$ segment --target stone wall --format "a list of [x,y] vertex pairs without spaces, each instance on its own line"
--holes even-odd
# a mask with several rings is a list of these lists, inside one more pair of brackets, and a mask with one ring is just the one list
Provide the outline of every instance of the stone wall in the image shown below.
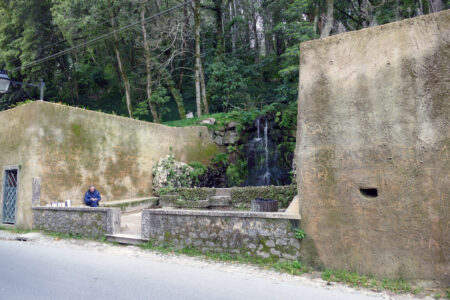
[[366,274],[409,279],[439,280],[445,284],[450,284],[449,179],[449,165],[450,132],[449,128],[450,62],[450,10],[438,13],[304,43],[300,47],[300,75],[296,161],[298,190],[301,201],[302,224],[309,239],[304,241],[304,260],[334,269],[344,268]]
[[113,234],[120,231],[120,209],[110,208],[92,208],[88,207],[84,208],[68,207],[33,207],[33,229],[44,230],[44,231],[65,233],[70,234],[98,238],[102,237],[106,234]]
[[38,113],[34,105],[33,109],[25,106],[21,106],[1,113],[0,111],[0,173],[0,208],[0,223],[2,223],[3,198],[4,196],[3,187],[5,179],[5,174],[4,169],[8,166],[16,166],[19,170],[18,187],[18,191],[16,207],[16,224],[20,224],[24,227],[31,228],[32,219],[31,210],[32,188],[33,176],[36,172],[38,160],[38,134],[39,130],[38,121]]
[[[81,205],[84,194],[90,184],[94,184],[102,194],[103,202],[151,196],[152,190],[152,167],[161,157],[171,153],[177,160],[185,162],[196,161],[208,164],[220,149],[213,141],[211,134],[205,126],[177,128],[57,104],[40,101],[0,112],[0,171],[6,166],[16,165],[20,167],[16,225],[23,228],[32,228],[32,184],[34,179],[41,182],[40,205],[45,205],[52,201],[64,201],[70,199],[73,205]],[[0,186],[0,201],[3,200],[3,180]]]
[[236,254],[257,256],[266,259],[277,260],[281,259],[293,261],[298,259],[300,247],[300,241],[295,238],[295,230],[299,225],[300,217],[287,215],[279,213],[265,213],[243,212],[179,210],[155,210],[149,209],[142,212],[142,238],[148,238],[155,245],[168,245],[180,249],[187,247],[193,247],[203,252],[224,252]]

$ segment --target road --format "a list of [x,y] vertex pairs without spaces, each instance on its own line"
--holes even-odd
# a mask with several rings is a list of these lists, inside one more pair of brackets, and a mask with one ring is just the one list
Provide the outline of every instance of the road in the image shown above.
[[115,255],[111,253],[73,247],[56,247],[26,242],[0,240],[0,299],[144,299],[298,299],[345,299],[352,300],[389,298],[385,295],[347,289],[328,288],[294,280],[279,280],[264,275],[260,276],[238,271],[228,272],[214,267],[210,268],[192,265],[185,265],[169,261],[160,261],[147,257]]

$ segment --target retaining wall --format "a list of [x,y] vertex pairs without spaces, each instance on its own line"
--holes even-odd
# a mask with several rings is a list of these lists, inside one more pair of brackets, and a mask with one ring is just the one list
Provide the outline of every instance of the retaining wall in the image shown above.
[[449,117],[450,73],[450,10],[303,43],[300,47],[300,76],[296,159],[298,191],[301,201],[302,226],[307,234],[305,259],[328,268],[346,269],[376,276],[424,280],[436,279],[448,285],[450,281],[449,197],[450,189],[449,175],[450,165],[449,155],[450,143]]
[[120,209],[114,208],[101,208],[79,207],[33,207],[33,229],[43,230],[51,232],[58,232],[72,234],[78,234],[83,236],[99,238],[107,234],[113,234],[120,231]]
[[[89,185],[93,183],[102,195],[102,204],[111,200],[147,197],[152,194],[152,167],[163,157],[172,153],[177,160],[185,162],[200,161],[205,164],[209,164],[211,160],[220,149],[213,141],[211,134],[205,126],[176,128],[58,104],[37,101],[35,102],[0,112],[0,172],[6,166],[16,166],[20,169],[17,207],[16,226],[22,228],[31,228],[32,224],[32,183],[35,177],[40,182],[41,188],[40,199],[34,205],[45,205],[49,202],[71,200],[73,205],[82,204],[84,195]],[[3,195],[2,189],[4,184],[0,184],[0,211],[2,207]]]
[[289,215],[278,213],[235,212],[215,211],[174,210],[149,209],[142,212],[142,237],[147,238],[155,245],[168,245],[179,249],[187,247],[193,247],[203,252],[224,252],[245,255],[257,256],[265,259],[284,260],[294,261],[298,259],[300,247],[300,241],[295,238],[295,231],[299,226],[300,216]]

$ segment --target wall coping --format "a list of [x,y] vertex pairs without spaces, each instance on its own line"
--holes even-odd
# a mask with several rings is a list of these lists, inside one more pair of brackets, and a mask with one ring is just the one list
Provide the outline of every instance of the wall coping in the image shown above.
[[277,212],[261,212],[239,211],[223,211],[213,210],[209,211],[199,210],[182,210],[178,209],[174,210],[162,209],[144,209],[143,212],[154,215],[176,215],[197,216],[220,217],[229,217],[252,218],[279,219],[301,220],[301,216],[294,214],[289,214]]
[[118,208],[108,207],[59,207],[54,207],[40,206],[36,206],[31,208],[34,210],[41,210],[60,211],[77,211],[96,212],[105,212],[116,209],[118,210]]

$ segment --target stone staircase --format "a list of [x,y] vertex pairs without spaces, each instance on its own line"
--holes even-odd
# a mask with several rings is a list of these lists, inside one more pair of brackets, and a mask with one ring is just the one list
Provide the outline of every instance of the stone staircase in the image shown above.
[[213,208],[216,207],[226,207],[231,205],[231,189],[229,188],[217,188],[216,187],[214,196],[209,197],[209,207]]
[[[145,205],[148,207],[152,202],[155,206],[154,198],[138,199],[140,205],[131,205],[126,201],[122,201],[112,204],[121,208],[122,212],[121,217],[121,228],[119,233],[106,235],[107,241],[123,244],[134,245],[140,245],[148,242],[148,239],[141,238],[141,229],[142,209],[141,205]],[[196,208],[218,208],[231,206],[231,189],[227,188],[216,188],[214,191],[214,195],[205,200],[191,201],[196,205]]]
[[121,210],[121,223],[120,232],[113,234],[105,235],[107,240],[108,241],[122,244],[135,245],[145,244],[149,240],[141,238],[141,224],[142,210],[148,208],[156,206],[158,202],[158,197],[147,197],[149,198],[130,199],[118,201],[111,201],[105,204],[105,206],[120,208]]
[[144,244],[149,240],[141,238],[141,221],[142,211],[137,212],[129,213],[121,213],[121,226],[120,233],[113,234],[109,235],[106,235],[107,241],[112,242],[123,244],[136,245]]

